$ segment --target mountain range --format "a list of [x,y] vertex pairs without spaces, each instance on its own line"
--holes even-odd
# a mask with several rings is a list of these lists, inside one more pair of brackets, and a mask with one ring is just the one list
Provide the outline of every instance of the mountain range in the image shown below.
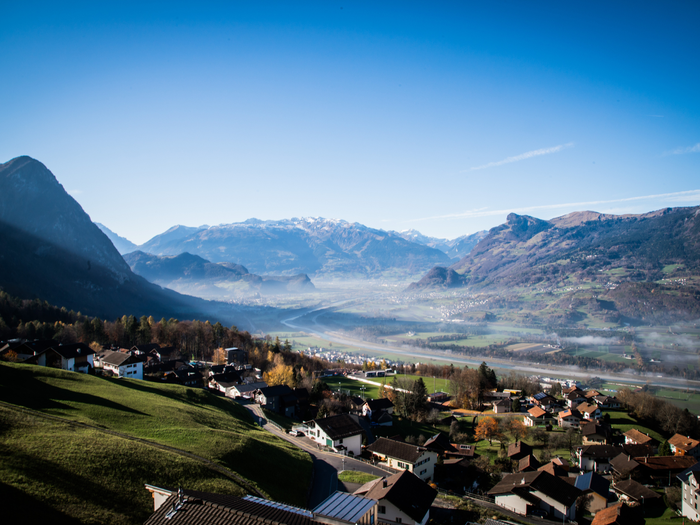
[[664,209],[639,215],[611,215],[588,211],[576,212],[547,221],[533,217],[511,213],[505,223],[492,229],[464,258],[448,267],[433,268],[418,282],[411,285],[411,289],[471,286],[477,289],[506,289],[521,286],[548,286],[568,278],[572,282],[606,279],[607,273],[615,269],[614,279],[635,282],[652,282],[665,277],[664,270],[675,264],[686,271],[697,273],[700,268],[700,206]]
[[182,295],[150,283],[144,278],[134,274],[107,236],[93,223],[81,207],[64,189],[49,170],[40,162],[23,155],[0,165],[0,287],[9,294],[23,298],[36,298],[90,315],[113,318],[126,314],[181,318],[206,317],[224,306]]
[[[390,277],[404,278],[422,274],[433,266],[454,263],[457,259],[430,245],[429,238],[410,240],[399,234],[371,228],[358,223],[350,223],[343,220],[316,218],[294,218],[289,220],[269,221],[250,219],[243,222],[213,226],[191,227],[175,226],[138,247],[142,252],[160,256],[172,256],[189,253],[215,263],[231,263],[244,266],[251,272],[257,274],[297,275],[306,274],[315,279],[337,279]],[[474,240],[465,238],[462,244],[456,243],[449,248],[465,250]],[[438,240],[444,244],[450,241]]]

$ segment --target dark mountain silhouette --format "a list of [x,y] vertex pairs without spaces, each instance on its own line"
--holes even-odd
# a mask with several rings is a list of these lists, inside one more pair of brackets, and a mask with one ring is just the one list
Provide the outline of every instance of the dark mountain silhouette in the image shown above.
[[148,315],[180,318],[205,315],[218,307],[200,299],[184,296],[172,291],[163,289],[134,274],[107,237],[90,219],[80,206],[64,189],[49,170],[42,163],[24,155],[0,165],[0,285],[7,293],[24,298],[38,298],[85,314],[111,318],[123,315]]

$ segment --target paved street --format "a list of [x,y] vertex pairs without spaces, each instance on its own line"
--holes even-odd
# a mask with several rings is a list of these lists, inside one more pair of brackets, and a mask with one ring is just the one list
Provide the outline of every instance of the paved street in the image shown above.
[[282,431],[266,419],[260,406],[254,403],[239,400],[239,403],[250,411],[255,421],[262,424],[264,429],[290,442],[309,453],[312,457],[314,470],[312,486],[309,495],[307,505],[311,510],[338,489],[338,472],[345,470],[354,470],[379,476],[392,475],[394,471],[371,465],[362,461],[321,450],[316,443],[305,437],[293,437]]

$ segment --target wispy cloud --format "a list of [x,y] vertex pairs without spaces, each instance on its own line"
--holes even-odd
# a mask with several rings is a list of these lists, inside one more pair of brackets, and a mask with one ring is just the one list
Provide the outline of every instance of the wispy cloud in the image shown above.
[[677,149],[670,152],[667,152],[666,155],[675,155],[693,153],[700,153],[700,142],[696,144],[695,145],[683,148],[677,148]]
[[575,143],[571,142],[569,143],[548,148],[544,148],[527,152],[519,155],[514,156],[498,161],[479,166],[473,167],[464,171],[469,171],[485,169],[519,161],[528,159],[533,157],[555,153],[567,148],[572,147]]
[[508,209],[492,210],[485,208],[476,209],[454,214],[415,219],[405,222],[414,222],[439,219],[453,219],[470,218],[502,215],[510,213],[526,213],[541,210],[567,208],[580,208],[588,206],[638,201],[653,199],[663,199],[673,202],[696,202],[700,201],[700,189],[671,193],[621,198],[620,199],[561,203],[533,206]]

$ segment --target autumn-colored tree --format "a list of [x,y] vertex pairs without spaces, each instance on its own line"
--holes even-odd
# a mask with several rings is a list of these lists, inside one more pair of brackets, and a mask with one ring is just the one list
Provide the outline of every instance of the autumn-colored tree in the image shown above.
[[491,446],[493,439],[499,435],[499,426],[498,422],[495,418],[491,417],[483,417],[478,423],[475,432],[475,437],[480,440],[484,439],[488,440]]
[[529,429],[520,418],[507,418],[506,420],[502,421],[501,426],[505,432],[508,432],[512,437],[514,441],[518,441],[524,439],[528,436]]
[[213,364],[215,365],[219,365],[226,364],[227,358],[226,352],[224,348],[222,347],[218,347],[220,348],[215,349],[213,355]]

